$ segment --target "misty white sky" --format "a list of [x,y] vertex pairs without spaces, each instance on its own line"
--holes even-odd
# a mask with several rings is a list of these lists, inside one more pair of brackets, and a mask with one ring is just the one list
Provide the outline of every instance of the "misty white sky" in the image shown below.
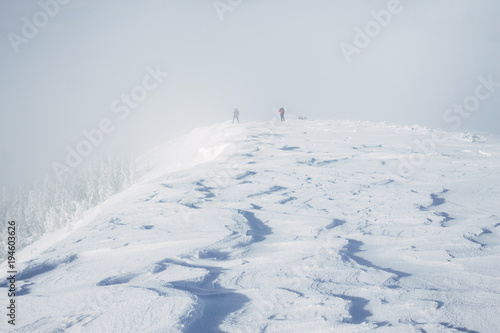
[[[67,146],[75,148],[84,138],[82,131],[97,128],[102,119],[109,118],[115,127],[94,150],[96,154],[104,151],[125,150],[139,153],[152,145],[184,133],[195,127],[230,120],[235,107],[239,108],[241,120],[268,120],[275,116],[279,107],[285,106],[287,113],[322,119],[358,119],[450,129],[454,123],[443,121],[443,115],[448,108],[474,94],[482,76],[500,83],[500,2],[495,0],[399,0],[400,12],[372,38],[369,44],[347,62],[339,46],[344,42],[354,45],[355,28],[365,29],[375,19],[370,12],[387,10],[391,0],[342,1],[326,0],[219,0],[233,10],[218,13],[212,0],[156,0],[132,1],[64,0],[68,3],[47,7],[55,14],[49,18],[37,1],[17,0],[0,0],[0,7],[0,140],[0,172],[2,185],[15,186],[52,172],[52,161],[64,162]],[[462,117],[456,130],[500,133],[500,87],[496,87],[468,118]],[[170,74],[123,120],[113,110],[112,103],[142,84],[148,70],[158,68]],[[28,39],[23,35],[36,20],[40,26]],[[25,43],[12,43],[13,34],[25,39]],[[40,0],[48,5],[56,0]]]

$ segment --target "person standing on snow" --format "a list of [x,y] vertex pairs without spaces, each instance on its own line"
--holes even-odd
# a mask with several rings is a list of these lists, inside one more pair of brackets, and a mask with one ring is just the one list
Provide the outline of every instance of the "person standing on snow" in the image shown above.
[[236,119],[239,124],[239,112],[237,108],[236,108],[233,113],[233,124],[235,120]]
[[284,115],[285,111],[283,107],[281,108],[280,108],[279,112],[281,117],[281,121],[285,121]]

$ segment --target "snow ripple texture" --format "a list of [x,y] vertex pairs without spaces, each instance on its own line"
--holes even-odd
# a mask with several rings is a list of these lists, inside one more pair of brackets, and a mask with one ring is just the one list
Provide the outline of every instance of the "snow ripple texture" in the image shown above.
[[[431,151],[422,152],[416,142],[431,140],[435,133],[425,128],[347,121],[310,121],[292,120],[284,124],[272,123],[221,124],[198,129],[152,150],[138,160],[142,170],[142,181],[93,209],[74,228],[47,235],[21,252],[17,302],[20,308],[15,332],[490,332],[500,332],[499,179],[500,145],[482,140],[472,141],[457,133],[440,133],[441,138]],[[412,173],[401,173],[401,161],[414,161]],[[1,331],[9,330],[5,318],[1,323]]]

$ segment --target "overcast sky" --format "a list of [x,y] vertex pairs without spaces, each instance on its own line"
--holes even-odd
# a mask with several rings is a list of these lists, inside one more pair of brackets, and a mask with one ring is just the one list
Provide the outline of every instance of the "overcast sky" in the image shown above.
[[[500,133],[500,124],[500,78],[500,2],[495,0],[400,0],[341,1],[327,0],[146,0],[139,1],[57,0],[0,0],[0,113],[0,172],[3,185],[15,186],[52,172],[52,161],[64,163],[68,147],[75,149],[85,137],[83,133],[102,126],[108,132],[93,150],[97,152],[126,149],[135,153],[196,127],[232,119],[232,109],[239,108],[242,120],[269,121],[283,105],[288,113],[315,119],[358,119],[411,125],[415,124],[451,130]],[[465,101],[469,104],[470,112],[445,111]]]

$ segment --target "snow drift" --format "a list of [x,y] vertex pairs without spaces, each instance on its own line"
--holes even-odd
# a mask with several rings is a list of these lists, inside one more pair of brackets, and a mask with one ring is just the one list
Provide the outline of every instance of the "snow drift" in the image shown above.
[[[18,332],[117,332],[305,332],[500,332],[498,313],[500,302],[498,186],[500,145],[471,134],[436,132],[425,128],[347,121],[291,121],[285,123],[220,124],[203,128],[151,150],[138,160],[142,178],[138,183],[92,209],[80,222],[56,234],[47,234],[21,252],[17,299],[20,309],[16,327]],[[4,319],[1,328],[9,329]]]

